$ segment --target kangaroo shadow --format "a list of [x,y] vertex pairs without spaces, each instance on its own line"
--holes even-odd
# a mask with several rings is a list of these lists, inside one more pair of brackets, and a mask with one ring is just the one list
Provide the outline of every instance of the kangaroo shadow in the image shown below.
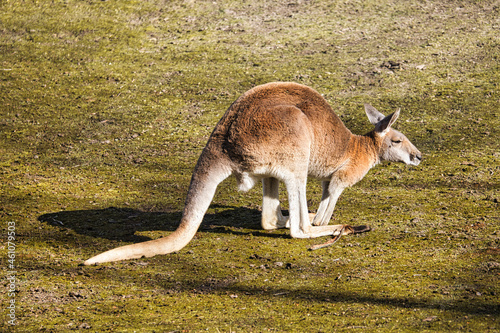
[[[182,216],[182,212],[145,212],[137,209],[109,207],[104,209],[88,210],[63,211],[45,214],[38,217],[38,221],[65,229],[71,229],[79,234],[97,238],[130,242],[140,242],[152,239],[135,233],[143,231],[174,231],[178,226]],[[243,207],[231,207],[213,204],[212,208],[220,212],[206,214],[198,232],[227,233],[245,235],[251,234],[255,236],[276,237],[283,237],[283,235],[265,232],[260,225],[260,211]]]

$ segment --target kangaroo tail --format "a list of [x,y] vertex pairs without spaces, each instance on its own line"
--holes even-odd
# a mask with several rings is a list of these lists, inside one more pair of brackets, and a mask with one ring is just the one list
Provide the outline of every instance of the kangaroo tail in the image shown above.
[[166,254],[180,250],[189,243],[196,233],[209,206],[215,194],[216,189],[219,183],[229,176],[231,172],[227,166],[222,163],[217,163],[215,156],[205,149],[201,155],[195,168],[191,181],[182,218],[179,227],[173,232],[166,237],[140,243],[123,246],[104,252],[85,261],[83,265],[90,265],[100,263],[147,257]]

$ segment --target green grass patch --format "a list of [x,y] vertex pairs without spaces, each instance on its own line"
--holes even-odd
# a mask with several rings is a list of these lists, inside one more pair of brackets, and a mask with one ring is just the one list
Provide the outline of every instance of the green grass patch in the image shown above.
[[[0,218],[2,225],[3,276],[10,277],[8,227],[15,224],[15,295],[9,297],[9,281],[5,278],[1,330],[56,332],[83,331],[108,332],[207,332],[458,331],[489,332],[499,331],[500,217],[498,210],[500,179],[499,7],[495,1],[257,1],[62,1],[1,1],[0,6]],[[387,114],[400,107],[403,111],[397,125],[424,154],[423,164],[411,168],[397,164],[378,166],[340,198],[333,218],[341,223],[368,224],[375,229],[370,233],[344,238],[329,248],[310,253],[307,248],[319,240],[293,240],[285,230],[270,232],[260,230],[260,185],[248,193],[237,193],[234,178],[222,183],[196,238],[181,252],[153,258],[88,267],[78,266],[86,258],[113,247],[164,236],[177,228],[193,167],[215,124],[232,102],[247,89],[271,81],[297,81],[321,91],[351,130],[359,135],[371,129],[363,111],[363,103],[370,103]],[[311,179],[308,192],[310,210],[317,209],[322,191],[318,182]],[[10,300],[16,300],[16,326],[7,323]],[[286,209],[286,192],[281,190]]]

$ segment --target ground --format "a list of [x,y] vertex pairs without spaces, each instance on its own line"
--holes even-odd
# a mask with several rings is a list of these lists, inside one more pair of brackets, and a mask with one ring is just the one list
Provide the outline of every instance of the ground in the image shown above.
[[[7,1],[0,1],[0,214],[3,262],[2,330],[59,332],[72,331],[119,332],[212,332],[451,331],[500,332],[500,216],[498,208],[500,181],[500,67],[500,6],[497,1],[438,1],[413,0],[323,1],[130,1]],[[185,249],[170,255],[88,267],[79,266],[85,259],[112,247],[164,236],[176,228],[179,222],[190,177],[199,154],[218,119],[238,96],[256,85],[273,81],[294,81],[311,86],[323,94],[348,127],[359,135],[372,129],[362,108],[368,102],[386,114],[402,108],[397,126],[423,153],[424,161],[416,168],[393,163],[376,166],[362,181],[342,194],[334,214],[334,223],[369,224],[373,232],[342,238],[333,246],[310,253],[307,248],[327,239],[292,240],[286,230],[268,232],[259,229],[261,186],[247,193],[237,193],[234,178],[222,183],[196,237]],[[320,201],[320,183],[311,179],[308,189],[309,207],[313,213]],[[283,203],[287,209],[286,192],[282,188]]]

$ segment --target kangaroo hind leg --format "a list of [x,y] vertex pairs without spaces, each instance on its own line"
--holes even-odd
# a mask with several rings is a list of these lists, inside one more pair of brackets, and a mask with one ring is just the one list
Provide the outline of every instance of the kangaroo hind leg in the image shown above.
[[262,179],[263,191],[262,216],[261,224],[263,229],[267,230],[271,230],[281,228],[286,228],[288,219],[282,215],[279,199],[279,180],[272,177]]

